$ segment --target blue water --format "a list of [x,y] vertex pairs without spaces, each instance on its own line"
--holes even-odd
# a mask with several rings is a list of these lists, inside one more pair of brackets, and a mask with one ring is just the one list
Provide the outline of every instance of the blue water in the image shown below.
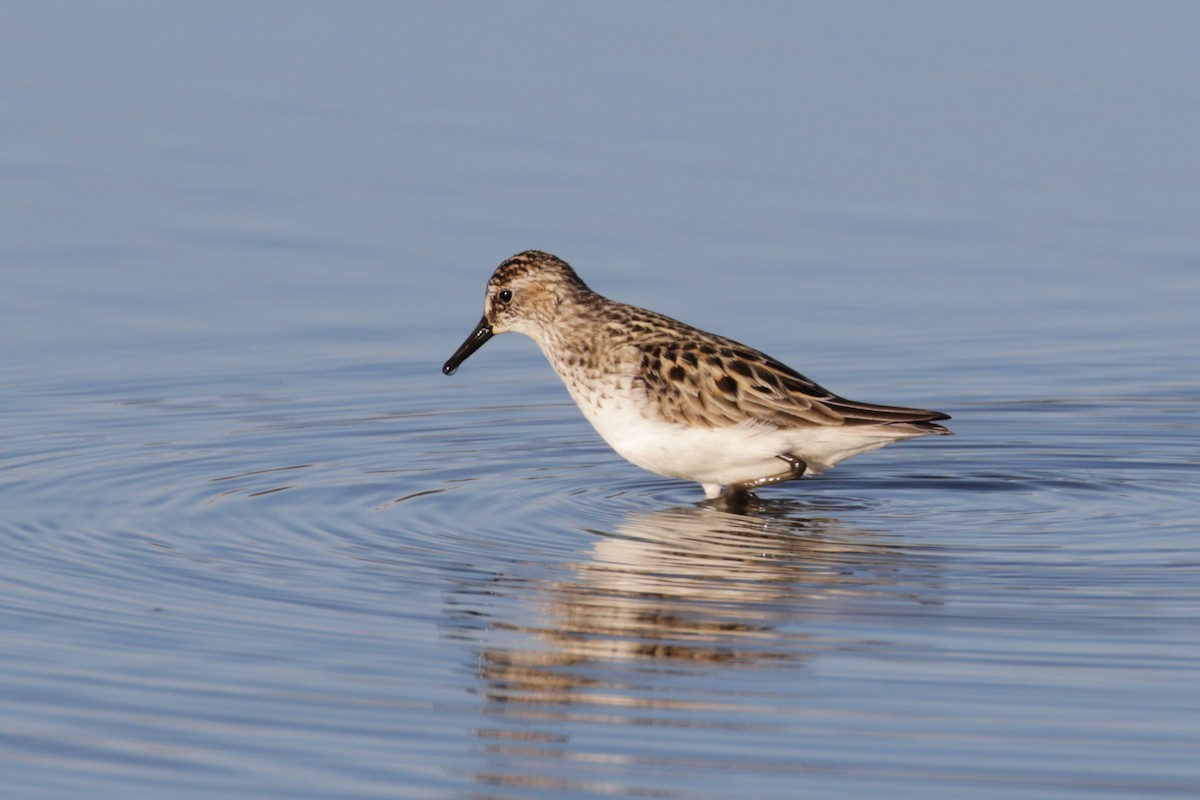
[[[0,765],[5,797],[551,798],[1196,797],[1200,792],[1200,263],[1196,11],[1190,4],[860,4],[844,7],[669,5],[129,4],[11,5],[0,28]],[[564,256],[596,290],[742,340],[851,398],[945,410],[957,435],[905,443],[852,460],[816,479],[769,488],[741,514],[701,504],[699,486],[652,476],[620,460],[589,428],[528,339],[499,336],[448,379],[439,368],[480,316],[485,278],[504,257],[534,246]]]

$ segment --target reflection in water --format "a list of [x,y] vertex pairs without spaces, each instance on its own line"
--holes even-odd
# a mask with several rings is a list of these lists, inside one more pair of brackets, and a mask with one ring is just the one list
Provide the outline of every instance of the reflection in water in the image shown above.
[[[535,608],[532,622],[489,618],[487,640],[478,660],[485,715],[522,723],[514,730],[498,724],[477,731],[491,757],[502,761],[475,777],[483,784],[584,789],[574,778],[546,776],[547,760],[589,761],[592,756],[570,751],[563,734],[544,729],[556,723],[582,720],[624,724],[738,728],[727,712],[762,712],[771,698],[752,699],[754,681],[748,674],[733,680],[726,670],[795,669],[830,648],[881,646],[877,630],[869,643],[822,632],[846,630],[845,617],[852,614],[897,614],[896,608],[919,608],[937,600],[936,568],[929,559],[887,544],[868,531],[847,528],[828,516],[797,516],[804,506],[756,502],[742,514],[703,505],[632,515],[613,533],[598,532],[588,559],[561,567],[570,578],[527,578],[502,584],[520,594],[520,609]],[[716,712],[723,720],[669,716],[679,712]]]

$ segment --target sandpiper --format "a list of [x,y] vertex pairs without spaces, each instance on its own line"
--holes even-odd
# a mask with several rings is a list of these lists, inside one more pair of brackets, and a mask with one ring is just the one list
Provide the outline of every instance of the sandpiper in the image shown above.
[[839,397],[780,362],[752,348],[648,310],[613,301],[590,290],[566,262],[548,253],[530,250],[505,260],[488,281],[482,320],[442,368],[448,376],[496,333],[520,332],[534,339],[589,422],[616,452],[634,464],[661,475],[700,482],[707,498],[742,497],[760,487],[819,473],[850,457],[904,439],[951,432],[934,421],[950,417],[935,411],[861,403]]

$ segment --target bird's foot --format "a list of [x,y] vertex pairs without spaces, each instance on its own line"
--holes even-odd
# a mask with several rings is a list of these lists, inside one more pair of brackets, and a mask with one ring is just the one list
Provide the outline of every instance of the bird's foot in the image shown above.
[[730,485],[726,491],[726,496],[730,498],[739,497],[745,498],[753,496],[753,490],[766,486],[803,477],[808,465],[802,460],[786,454],[775,456],[787,464],[787,469],[782,472],[766,476],[750,481]]

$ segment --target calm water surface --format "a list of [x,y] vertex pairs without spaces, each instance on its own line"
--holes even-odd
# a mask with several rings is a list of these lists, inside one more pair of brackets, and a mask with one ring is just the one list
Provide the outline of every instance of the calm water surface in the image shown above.
[[[1195,158],[1196,11],[1189,6],[855,6],[854,10],[627,5],[576,11],[538,5],[332,9],[294,4],[177,8],[31,4],[12,10],[0,36],[0,508],[0,769],[7,797],[550,798],[1193,797],[1200,795],[1200,325],[1200,165]],[[744,510],[702,505],[699,486],[659,478],[622,462],[587,426],[529,340],[500,336],[448,380],[438,368],[478,318],[486,276],[503,257],[533,246],[558,252],[598,290],[739,338],[852,398],[936,408],[952,413],[955,437],[906,443],[852,460],[818,479],[771,488]]]

